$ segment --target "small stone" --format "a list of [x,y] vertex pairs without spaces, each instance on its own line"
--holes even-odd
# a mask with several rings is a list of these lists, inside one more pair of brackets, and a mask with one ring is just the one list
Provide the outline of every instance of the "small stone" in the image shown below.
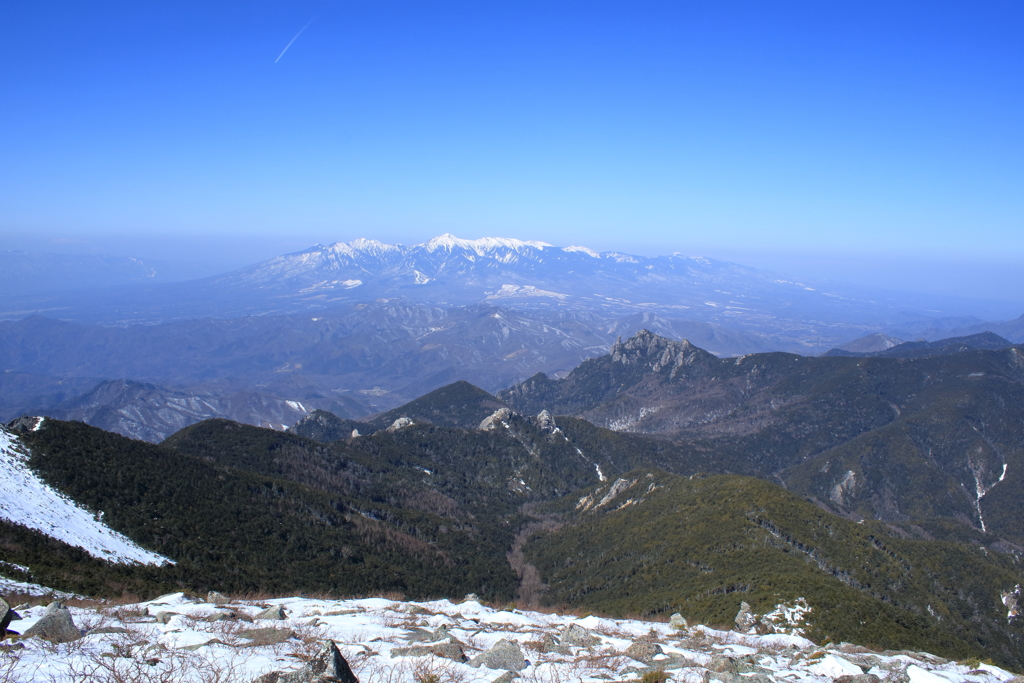
[[261,646],[282,643],[296,636],[295,632],[289,629],[262,628],[240,631],[237,636],[252,641],[249,646]]
[[6,601],[0,596],[0,641],[5,637],[7,628],[13,619],[14,612]]
[[429,648],[435,656],[441,657],[447,659],[457,662],[464,662],[468,661],[462,646],[457,643],[440,643]]
[[75,624],[69,611],[60,602],[53,602],[48,606],[44,615],[37,623],[25,632],[24,637],[36,637],[53,642],[60,643],[69,642],[79,639],[82,634]]
[[670,628],[681,630],[685,630],[688,628],[688,624],[685,618],[683,618],[681,614],[677,613],[670,616],[669,624]]
[[287,619],[286,612],[282,606],[270,606],[256,615],[255,619],[270,620],[283,620]]
[[223,605],[228,604],[232,601],[228,597],[216,591],[210,591],[207,596],[206,602],[216,605]]
[[706,667],[710,672],[727,673],[738,673],[738,668],[734,659],[724,655],[717,654],[712,656],[711,660]]
[[518,644],[502,638],[488,650],[482,653],[469,662],[469,666],[476,668],[483,666],[492,669],[502,669],[512,671],[521,671],[528,665]]
[[468,602],[472,601],[479,602],[479,597],[474,593],[469,593],[463,598],[463,602]]
[[192,651],[196,651],[203,647],[218,644],[225,644],[220,639],[215,638],[204,642],[183,647],[182,649]]
[[708,677],[709,681],[716,681],[719,683],[745,683],[747,678],[733,672],[725,671],[727,672],[710,672]]
[[544,409],[536,416],[538,427],[546,431],[553,432],[556,428],[555,421],[548,410]]
[[750,605],[743,600],[734,621],[735,625],[734,630],[743,633],[748,633],[754,628],[757,622],[756,617],[752,614]]
[[160,611],[155,615],[155,619],[156,623],[165,624],[169,623],[172,617],[178,615],[178,613],[164,611]]
[[571,624],[563,630],[560,638],[563,645],[569,646],[590,647],[599,643],[600,639],[594,636],[591,631],[577,624]]
[[520,678],[519,674],[512,671],[506,671],[499,676],[491,683],[512,683],[513,679]]
[[834,678],[834,683],[880,683],[880,678],[873,674],[863,674],[859,675],[845,675]]
[[106,627],[99,627],[88,631],[86,635],[101,634],[130,634],[129,630],[123,627],[113,626],[108,626]]
[[395,420],[385,431],[389,433],[393,433],[403,428],[414,425],[415,423],[411,418],[403,416]]
[[652,642],[643,640],[639,640],[634,642],[626,649],[625,654],[634,660],[639,661],[645,664],[650,664],[656,655],[664,653],[661,646]]
[[435,642],[446,639],[450,637],[450,626],[446,624],[443,624],[433,631],[426,640],[426,642]]
[[427,656],[433,654],[433,648],[430,646],[412,646],[408,647],[392,648],[389,655],[393,658],[398,657],[418,657]]
[[547,633],[541,641],[541,653],[554,653],[568,656],[571,655],[571,651],[569,647],[562,645],[558,637]]
[[205,622],[216,622],[230,620],[235,620],[239,619],[239,614],[232,610],[214,612],[205,618]]
[[254,680],[253,683],[359,683],[348,663],[341,654],[333,641],[325,640],[317,654],[299,670],[288,672],[275,671],[263,675]]

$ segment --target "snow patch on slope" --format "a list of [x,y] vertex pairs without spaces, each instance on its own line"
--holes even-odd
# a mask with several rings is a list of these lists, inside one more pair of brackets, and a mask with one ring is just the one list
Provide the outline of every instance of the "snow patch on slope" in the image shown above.
[[15,435],[0,427],[0,518],[35,530],[68,544],[81,548],[95,557],[113,562],[164,565],[173,562],[167,558],[144,549],[105,525],[96,517],[47,485],[28,467],[28,452]]

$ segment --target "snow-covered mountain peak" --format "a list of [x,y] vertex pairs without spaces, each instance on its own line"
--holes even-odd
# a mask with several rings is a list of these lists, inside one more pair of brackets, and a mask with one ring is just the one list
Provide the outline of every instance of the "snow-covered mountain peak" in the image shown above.
[[474,252],[480,256],[491,256],[495,250],[503,248],[519,252],[530,248],[540,250],[553,247],[553,245],[539,241],[525,241],[509,238],[487,237],[474,240],[461,239],[449,233],[445,233],[418,246],[431,253],[440,250],[451,252],[457,249],[461,249]]
[[583,253],[591,257],[596,259],[601,257],[599,253],[589,248],[581,246],[570,246],[562,249],[562,251],[569,253],[573,253],[578,252]]
[[387,253],[400,253],[405,251],[402,245],[385,243],[374,239],[358,238],[347,243],[343,242],[339,242],[332,244],[329,248],[332,252],[343,254],[350,256],[356,256],[360,254],[366,254],[379,255]]

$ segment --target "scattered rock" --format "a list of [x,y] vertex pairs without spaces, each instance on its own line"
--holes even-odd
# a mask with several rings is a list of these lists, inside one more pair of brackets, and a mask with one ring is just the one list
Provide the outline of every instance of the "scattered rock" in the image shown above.
[[103,634],[130,634],[129,630],[123,627],[113,626],[108,626],[106,627],[99,627],[88,631],[86,635]]
[[211,614],[205,618],[205,622],[217,622],[221,621],[234,620],[236,616],[234,612],[227,611],[229,612],[218,612]]
[[681,614],[677,613],[670,616],[669,624],[670,628],[680,630],[684,630],[688,629],[688,624],[685,618],[683,618]]
[[493,646],[470,661],[469,666],[476,668],[483,666],[492,669],[502,669],[510,671],[521,671],[528,665],[518,644],[502,638]]
[[417,628],[407,629],[405,639],[407,643],[422,642],[433,642],[434,638],[434,633],[425,629],[416,627]]
[[207,596],[206,601],[209,603],[216,605],[223,605],[228,604],[232,601],[228,597],[216,591],[210,591]]
[[172,617],[178,615],[178,613],[164,611],[160,611],[155,615],[155,619],[156,623],[165,624],[169,623]]
[[717,654],[712,656],[711,660],[706,667],[710,672],[725,673],[738,673],[738,666],[733,658],[721,654]]
[[880,683],[880,678],[873,674],[863,674],[859,675],[845,675],[837,677],[833,679],[834,683]]
[[59,602],[53,602],[48,606],[44,615],[38,622],[25,632],[24,637],[36,637],[56,643],[70,642],[81,638],[82,633],[75,624],[69,611]]
[[650,641],[643,640],[639,640],[633,642],[625,651],[626,655],[635,660],[646,664],[650,664],[656,655],[664,653],[661,646]]
[[393,422],[385,431],[389,433],[393,433],[401,429],[415,424],[413,420],[408,417],[400,417]]
[[190,651],[196,651],[203,647],[218,644],[225,644],[220,639],[215,638],[204,642],[183,647],[182,649]]
[[548,410],[544,409],[536,416],[538,427],[546,431],[553,432],[556,427],[556,424],[554,419]]
[[255,620],[244,613],[229,609],[222,609],[224,608],[211,614],[205,618],[205,621],[210,622],[215,622],[229,620],[233,621],[238,620],[251,623]]
[[478,430],[485,431],[496,429],[501,426],[502,422],[509,419],[513,413],[509,408],[504,407],[497,410],[486,418],[478,425]]
[[430,646],[412,646],[408,647],[391,648],[390,655],[392,658],[399,657],[418,657],[427,656],[433,654],[433,648]]
[[743,633],[749,633],[756,625],[757,621],[756,617],[752,614],[750,605],[743,600],[734,621],[735,625],[734,630]]
[[252,683],[358,683],[358,680],[332,640],[325,640],[319,652],[310,661],[297,671],[287,672],[274,671],[263,675],[255,679]]
[[255,619],[270,620],[283,620],[287,619],[286,612],[282,606],[271,606],[256,615]]
[[719,683],[745,683],[747,678],[733,672],[726,671],[724,672],[710,672],[708,676],[708,681],[716,681]]
[[666,658],[655,661],[658,669],[666,670],[696,667],[700,665],[679,653],[666,653]]
[[561,644],[559,638],[551,634],[546,634],[542,640],[540,651],[543,653],[555,653],[568,656],[572,654],[570,648]]
[[252,641],[248,646],[261,646],[282,643],[296,636],[295,632],[289,629],[263,628],[251,629],[238,632],[239,637]]
[[569,646],[590,647],[599,643],[600,639],[594,636],[591,631],[577,624],[571,624],[563,630],[560,638],[563,645]]
[[515,678],[520,678],[519,674],[512,671],[506,671],[499,676],[491,683],[511,683]]
[[450,630],[450,626],[446,624],[442,624],[429,635],[425,642],[435,642],[447,639],[451,637]]
[[448,643],[440,643],[431,647],[432,652],[436,656],[451,660],[457,662],[466,662],[468,659],[461,645],[453,641]]
[[0,596],[0,641],[4,638],[7,632],[7,628],[12,620],[17,616],[16,612],[10,608],[9,604]]

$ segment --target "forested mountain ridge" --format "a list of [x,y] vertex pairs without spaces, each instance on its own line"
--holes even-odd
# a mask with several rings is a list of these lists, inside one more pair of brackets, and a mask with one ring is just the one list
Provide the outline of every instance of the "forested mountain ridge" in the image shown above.
[[563,527],[535,535],[524,552],[548,586],[545,600],[612,613],[681,613],[687,619],[730,627],[740,600],[749,602],[755,614],[764,614],[780,603],[806,602],[808,633],[816,640],[850,641],[886,649],[927,649],[947,657],[964,658],[982,650],[1017,668],[1024,664],[1024,625],[1009,617],[1002,598],[1020,589],[1020,558],[961,544],[900,538],[895,529],[878,521],[853,522],[833,515],[766,481],[732,475],[678,477],[657,471],[636,470],[615,481],[590,488],[577,497],[552,503],[542,509],[560,515]]
[[[719,359],[690,345],[643,332],[613,346],[611,354],[587,361],[560,381],[538,375],[497,395],[515,409],[530,413],[544,406],[556,413],[574,414],[604,427],[667,438],[686,453],[689,471],[728,472],[769,478],[848,516],[901,522],[938,518],[952,519],[1024,545],[1022,507],[1010,502],[1024,500],[1024,354],[1018,349],[976,350],[919,358],[806,357],[780,353],[753,354],[733,359]],[[684,467],[669,467],[684,474]]]

